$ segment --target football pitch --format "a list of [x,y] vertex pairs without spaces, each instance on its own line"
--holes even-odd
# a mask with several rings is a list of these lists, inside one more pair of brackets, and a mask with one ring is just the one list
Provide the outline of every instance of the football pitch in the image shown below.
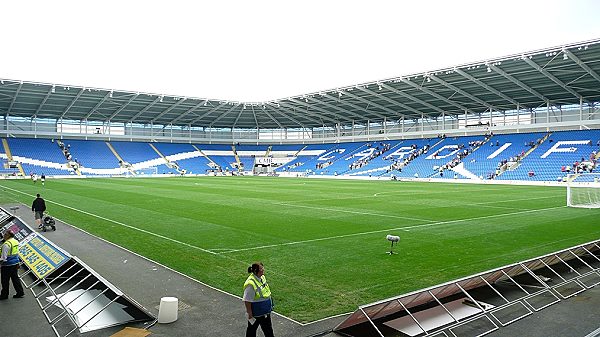
[[[308,322],[354,310],[358,306],[598,239],[600,235],[599,210],[566,208],[566,188],[554,187],[318,179],[256,177],[173,177],[169,178],[51,179],[44,187],[29,180],[0,180],[0,204],[18,201],[30,206],[36,192],[47,201],[49,213],[59,219],[151,259],[216,288],[240,296],[248,265],[255,261],[263,261],[278,312],[300,322]],[[400,235],[401,239],[393,256],[385,254],[390,249],[386,234]]]

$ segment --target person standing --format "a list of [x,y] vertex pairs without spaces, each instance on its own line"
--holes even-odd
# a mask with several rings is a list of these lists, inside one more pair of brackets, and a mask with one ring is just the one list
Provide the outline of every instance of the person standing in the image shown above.
[[247,269],[250,274],[243,285],[243,301],[245,306],[248,322],[246,332],[246,337],[256,337],[257,330],[260,325],[265,337],[274,337],[270,314],[273,308],[273,303],[271,297],[271,291],[264,275],[264,267],[262,262],[255,262]]
[[42,186],[46,185],[45,184],[45,182],[46,178],[44,173],[41,174],[41,180],[40,178]]
[[14,238],[14,234],[10,230],[6,230],[3,237],[4,239],[4,243],[1,248],[0,263],[1,263],[0,272],[1,285],[0,300],[5,300],[8,298],[9,290],[9,284],[11,280],[16,293],[12,298],[20,298],[24,297],[24,292],[18,274],[19,261],[18,250],[18,241]]
[[34,213],[35,220],[37,225],[40,229],[42,225],[42,221],[46,208],[45,201],[40,196],[40,194],[37,194],[37,198],[33,201],[32,206],[32,210]]

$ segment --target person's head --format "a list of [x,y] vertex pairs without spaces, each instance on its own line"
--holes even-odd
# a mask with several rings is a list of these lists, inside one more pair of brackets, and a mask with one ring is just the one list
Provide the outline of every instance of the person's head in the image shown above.
[[248,268],[248,273],[252,273],[259,277],[261,277],[264,273],[264,267],[262,262],[255,262],[249,267]]
[[38,198],[40,198],[40,194],[38,192],[37,197]]
[[10,239],[14,237],[14,233],[10,230],[6,230],[4,233],[3,237],[5,241]]

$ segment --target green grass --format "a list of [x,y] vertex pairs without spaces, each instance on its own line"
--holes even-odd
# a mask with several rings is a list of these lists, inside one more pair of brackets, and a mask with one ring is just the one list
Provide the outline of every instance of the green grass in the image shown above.
[[[214,177],[186,178],[176,177],[160,179],[87,179],[49,180],[44,188],[29,181],[1,181],[0,203],[19,201],[29,205],[35,193],[41,193],[46,200],[51,215],[227,292],[240,295],[248,266],[252,261],[263,260],[276,304],[276,311],[303,323],[354,310],[357,306],[534,257],[599,238],[598,210],[565,208],[565,189],[553,187],[364,181],[246,177]],[[385,255],[390,246],[384,237],[388,234],[401,235],[401,241],[395,256]]]

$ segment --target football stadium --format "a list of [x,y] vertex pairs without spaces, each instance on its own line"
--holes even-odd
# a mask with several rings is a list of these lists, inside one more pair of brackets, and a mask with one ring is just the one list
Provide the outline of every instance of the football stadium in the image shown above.
[[[25,289],[25,298],[0,301],[1,315],[14,323],[5,330],[14,336],[238,336],[246,329],[242,286],[252,262],[262,261],[272,295],[272,325],[276,336],[593,336],[599,332],[600,236],[600,40],[583,41],[364,83],[263,102],[243,102],[10,79],[0,81],[0,224],[4,233],[13,231],[19,245],[19,278]],[[48,207],[38,223],[30,206],[38,193]]]

